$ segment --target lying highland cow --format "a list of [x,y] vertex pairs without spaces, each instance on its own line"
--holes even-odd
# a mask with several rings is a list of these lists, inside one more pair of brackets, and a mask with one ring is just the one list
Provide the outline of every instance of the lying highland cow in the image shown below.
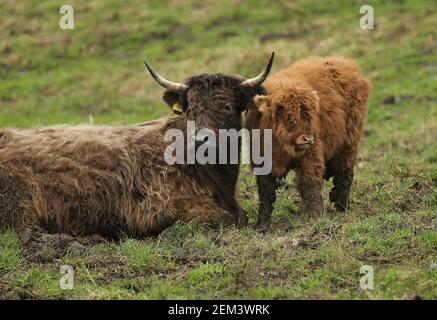
[[205,74],[189,78],[185,83],[173,83],[161,77],[147,64],[148,69],[156,80],[167,89],[163,99],[172,106],[177,102],[187,112],[179,116],[138,125],[113,127],[83,126],[60,126],[26,130],[3,129],[0,133],[0,232],[9,229],[17,230],[24,244],[47,242],[59,247],[67,247],[72,243],[78,244],[74,237],[98,235],[108,238],[116,239],[122,236],[143,237],[157,234],[178,220],[187,221],[197,218],[208,223],[217,224],[246,223],[245,216],[234,197],[239,168],[237,164],[210,165],[190,164],[168,165],[164,157],[164,151],[170,142],[163,138],[168,129],[179,129],[186,134],[187,120],[195,120],[197,128],[224,129],[241,128],[241,113],[256,95],[264,92],[260,86],[269,73],[273,59],[273,54],[263,72],[255,78],[246,80],[240,77],[220,74]]
[[296,169],[298,189],[302,198],[301,212],[309,216],[319,216],[323,211],[321,192],[323,180],[333,177],[334,186],[330,193],[330,201],[334,203],[337,210],[346,210],[348,206],[349,191],[352,181],[358,146],[362,133],[367,107],[370,85],[352,61],[341,58],[310,58],[298,62],[289,67],[278,72],[267,79],[263,84],[268,94],[255,97],[255,106],[250,106],[246,120],[246,126],[250,129],[273,129],[273,166],[271,175],[257,176],[260,201],[259,215],[257,224],[263,229],[269,228],[278,179],[284,178],[291,169]]

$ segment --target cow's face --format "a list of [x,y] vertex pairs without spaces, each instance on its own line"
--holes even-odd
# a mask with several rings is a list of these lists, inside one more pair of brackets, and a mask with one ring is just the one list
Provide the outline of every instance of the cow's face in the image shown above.
[[234,128],[239,130],[241,123],[241,113],[252,100],[255,95],[264,92],[261,86],[252,87],[242,87],[241,84],[244,79],[238,77],[221,74],[204,74],[189,78],[185,83],[188,87],[183,90],[177,90],[167,89],[164,94],[163,99],[173,110],[176,114],[180,112],[185,114],[188,120],[195,121],[196,128],[201,129],[205,128],[213,130]]
[[300,90],[293,88],[278,90],[267,96],[259,95],[254,98],[255,105],[261,114],[261,122],[269,123],[276,139],[278,140],[285,150],[292,154],[298,154],[305,150],[310,148],[314,143],[313,119],[318,110],[319,102],[317,92],[309,92]]
[[245,79],[241,77],[222,74],[203,74],[189,78],[183,83],[175,83],[167,80],[156,73],[150,65],[146,63],[148,69],[156,81],[166,88],[163,97],[164,101],[172,108],[175,113],[180,113],[186,115],[187,120],[195,121],[196,129],[210,129],[216,132],[220,129],[229,129],[233,128],[239,130],[241,126],[241,112],[245,110],[248,104],[252,103],[253,97],[257,94],[265,92],[261,85],[266,78],[272,65],[274,54],[272,54],[266,66],[259,76],[252,79]]

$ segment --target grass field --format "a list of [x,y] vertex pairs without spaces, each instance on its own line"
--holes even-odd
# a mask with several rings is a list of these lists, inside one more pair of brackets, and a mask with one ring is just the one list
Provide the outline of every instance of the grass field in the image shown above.
[[[297,215],[299,199],[291,176],[280,190],[270,233],[260,234],[251,227],[243,229],[206,230],[195,222],[188,225],[176,224],[157,238],[140,241],[126,239],[120,242],[97,245],[81,253],[71,252],[62,258],[42,264],[30,263],[22,251],[16,235],[12,233],[0,234],[0,298],[95,299],[165,299],[254,298],[279,299],[302,298],[329,299],[437,299],[437,11],[434,1],[368,1],[374,8],[376,29],[362,31],[359,26],[361,1],[284,1],[228,1],[197,0],[147,1],[69,1],[75,10],[75,30],[60,30],[59,25],[61,1],[25,1],[3,0],[0,4],[0,126],[24,127],[60,123],[80,123],[92,121],[98,124],[134,123],[164,116],[170,112],[161,100],[162,90],[143,69],[142,58],[146,57],[162,74],[176,81],[200,72],[223,72],[252,76],[258,73],[272,49],[277,52],[274,72],[300,58],[311,56],[341,55],[355,59],[373,84],[365,133],[360,149],[351,198],[351,211],[335,214],[326,200],[326,217],[309,221]],[[258,199],[254,179],[244,167],[240,184],[242,205],[249,213],[252,225],[257,214]],[[75,271],[74,290],[62,290],[59,285],[61,265],[71,265]],[[374,289],[360,290],[360,269],[364,264],[374,268]],[[325,200],[330,186],[329,182],[324,188]]]

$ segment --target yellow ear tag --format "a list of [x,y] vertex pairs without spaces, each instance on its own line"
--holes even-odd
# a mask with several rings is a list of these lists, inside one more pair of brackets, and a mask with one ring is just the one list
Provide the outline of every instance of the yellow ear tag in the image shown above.
[[183,113],[183,109],[181,105],[177,102],[175,103],[174,103],[172,107],[173,111],[177,114],[179,114]]

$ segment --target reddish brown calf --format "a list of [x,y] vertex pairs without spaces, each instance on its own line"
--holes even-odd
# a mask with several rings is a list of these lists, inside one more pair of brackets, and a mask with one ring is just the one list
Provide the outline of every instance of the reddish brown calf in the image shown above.
[[362,135],[365,117],[367,112],[367,102],[370,90],[370,84],[363,76],[354,62],[343,58],[310,58],[298,62],[268,78],[263,85],[267,91],[267,95],[255,97],[255,106],[249,108],[246,120],[246,127],[250,129],[273,129],[273,166],[271,175],[257,176],[257,180],[260,198],[258,225],[264,229],[269,227],[276,194],[277,181],[285,177],[292,168],[297,171],[297,185],[302,198],[301,212],[310,216],[320,216],[323,211],[321,192],[323,180],[333,177],[334,186],[330,193],[330,201],[334,203],[337,210],[344,211],[348,206],[349,193],[356,161],[358,144]]

